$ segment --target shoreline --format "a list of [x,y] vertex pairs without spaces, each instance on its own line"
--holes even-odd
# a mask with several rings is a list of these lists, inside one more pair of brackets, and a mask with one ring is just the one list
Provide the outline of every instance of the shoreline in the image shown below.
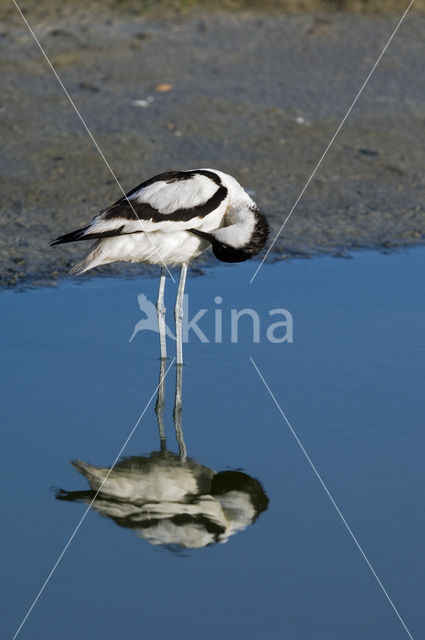
[[[394,27],[394,16],[337,12],[269,15],[258,11],[198,11],[174,17],[157,18],[105,6],[101,17],[93,15],[90,4],[76,12],[74,3],[62,6],[55,18],[40,19],[28,3],[26,16],[125,190],[164,170],[211,166],[234,175],[250,192],[271,223],[273,237],[283,222]],[[417,81],[422,71],[424,14],[417,12],[407,18],[295,210],[273,252],[273,256],[336,254],[364,249],[388,250],[425,244],[424,148],[421,142],[424,107],[423,89]],[[25,27],[14,15],[6,21],[7,30],[1,34],[4,53],[0,65],[3,82],[1,132],[5,154],[1,161],[2,197],[0,208],[0,288],[19,286],[23,283],[60,281],[85,250],[81,245],[52,249],[47,244],[57,236],[78,227],[119,196],[118,188]],[[126,266],[107,270],[117,275],[128,273]]]

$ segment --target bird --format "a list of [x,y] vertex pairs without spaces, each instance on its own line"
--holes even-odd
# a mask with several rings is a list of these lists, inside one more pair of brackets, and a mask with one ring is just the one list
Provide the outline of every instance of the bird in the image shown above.
[[203,168],[191,170],[168,171],[155,176],[141,183],[110,206],[102,210],[84,227],[58,237],[51,245],[87,240],[96,241],[85,258],[71,269],[70,274],[79,275],[98,266],[118,261],[153,264],[162,266],[156,307],[160,336],[161,359],[166,359],[165,316],[164,295],[166,275],[169,266],[181,265],[181,270],[174,312],[176,331],[176,365],[183,365],[182,336],[183,300],[188,264],[210,246],[215,257],[220,261],[231,263],[243,262],[257,255],[265,247],[269,233],[269,226],[265,216],[250,196],[234,177],[219,170]]
[[223,544],[231,537],[255,523],[260,514],[268,509],[269,500],[259,480],[239,470],[227,470],[218,472],[189,458],[183,460],[171,452],[163,453],[155,451],[148,456],[133,456],[119,460],[113,469],[96,466],[80,460],[75,460],[70,463],[89,482],[90,490],[69,491],[62,489],[56,490],[55,499],[66,501],[86,503],[94,510],[113,521],[119,526],[133,530],[138,537],[152,544],[175,550],[196,549],[219,543]]
[[167,447],[164,419],[166,362],[161,358],[155,410],[157,418],[160,451],[154,451],[148,456],[133,456],[115,461],[111,467],[99,467],[77,459],[71,462],[74,468],[85,477],[89,484],[90,490],[68,491],[61,489],[56,492],[56,498],[60,500],[84,502],[102,515],[111,519],[118,525],[134,530],[138,536],[155,545],[160,545],[174,549],[199,548],[215,543],[225,543],[229,537],[253,524],[259,515],[268,508],[269,500],[259,480],[239,470],[227,470],[218,472],[188,457],[182,427],[183,367],[176,367],[176,377],[173,416],[174,429],[179,451],[178,455],[170,451]]

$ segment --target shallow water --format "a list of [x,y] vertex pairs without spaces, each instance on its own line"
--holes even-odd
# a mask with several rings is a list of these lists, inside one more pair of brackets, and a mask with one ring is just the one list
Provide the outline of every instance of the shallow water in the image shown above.
[[[161,446],[154,407],[159,371],[157,334],[140,330],[129,343],[135,324],[143,318],[136,296],[142,292],[154,302],[158,283],[155,279],[67,281],[57,288],[2,294],[1,404],[3,411],[3,558],[2,637],[11,637],[87,507],[79,501],[54,500],[57,489],[84,492],[70,497],[89,500],[88,483],[68,462],[77,458],[103,468],[111,465],[148,402],[152,399],[123,454],[133,457],[133,485],[126,475],[124,493],[143,485],[144,499],[101,496],[96,508],[114,514],[119,524],[90,510],[19,635],[23,638],[93,638],[97,637],[196,638],[399,639],[407,635],[251,362],[253,358],[413,636],[419,639],[425,630],[423,611],[425,438],[423,428],[424,341],[423,248],[390,255],[360,253],[352,260],[326,258],[265,265],[252,285],[248,283],[256,265],[220,266],[188,281],[190,315],[202,308],[208,309],[198,324],[211,341],[214,334],[215,309],[222,308],[223,343],[202,343],[192,333],[184,351],[182,432],[189,462],[157,453]],[[286,308],[293,316],[294,343],[271,344],[266,338],[270,309]],[[179,452],[172,424],[176,367],[166,374],[164,421],[168,450]],[[241,319],[238,343],[230,343],[230,309],[254,308],[260,319],[260,343],[253,343],[250,318]],[[236,491],[227,470],[241,470],[262,484],[241,482]],[[167,282],[168,315],[171,322],[175,286]],[[210,545],[189,550],[171,542],[174,534],[180,542]],[[256,486],[258,514],[252,506],[252,486]],[[169,500],[170,487],[180,490],[180,499]],[[162,529],[148,526],[150,520],[162,519]],[[224,479],[220,493],[212,479]],[[168,546],[156,545],[167,537]]]

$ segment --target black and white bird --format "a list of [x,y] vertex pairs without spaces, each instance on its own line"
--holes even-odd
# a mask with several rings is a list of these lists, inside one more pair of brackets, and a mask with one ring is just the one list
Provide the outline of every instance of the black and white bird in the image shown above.
[[86,240],[97,240],[84,260],[76,265],[69,273],[78,275],[98,266],[118,261],[141,262],[161,265],[161,274],[157,305],[158,320],[161,344],[161,357],[166,359],[164,291],[167,266],[182,265],[175,307],[177,350],[177,364],[182,364],[182,335],[183,297],[188,263],[199,255],[210,246],[217,259],[226,262],[242,262],[258,254],[266,244],[269,228],[266,218],[248,194],[232,176],[213,169],[197,169],[162,173],[140,184],[109,207],[101,211],[87,226],[57,238],[51,245]]
[[225,543],[231,537],[255,523],[259,515],[268,508],[269,500],[260,482],[244,472],[229,470],[217,472],[188,458],[183,461],[177,456],[169,451],[165,457],[157,451],[147,456],[135,456],[121,460],[113,469],[98,467],[79,460],[71,462],[74,468],[86,478],[91,490],[70,491],[60,490],[55,494],[58,500],[84,502],[100,514],[111,519],[120,526],[133,530],[139,538],[145,539],[149,544],[181,549],[199,548],[218,543]]

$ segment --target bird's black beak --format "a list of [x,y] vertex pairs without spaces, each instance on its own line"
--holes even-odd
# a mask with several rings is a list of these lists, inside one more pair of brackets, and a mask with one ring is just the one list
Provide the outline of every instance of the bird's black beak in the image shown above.
[[206,232],[200,231],[196,229],[189,229],[188,231],[193,234],[206,240],[212,243],[216,240],[215,239],[213,235]]

